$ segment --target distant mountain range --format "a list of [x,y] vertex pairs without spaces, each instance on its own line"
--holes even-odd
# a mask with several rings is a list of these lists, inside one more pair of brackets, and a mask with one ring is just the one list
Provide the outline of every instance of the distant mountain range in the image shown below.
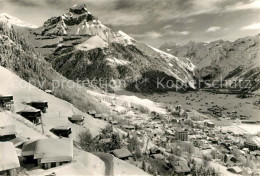
[[233,42],[219,40],[208,43],[202,42],[197,43],[195,42],[190,42],[187,44],[182,46],[171,43],[167,43],[161,46],[160,49],[167,52],[172,54],[180,58],[189,58],[196,66],[198,70],[196,76],[203,80],[207,80],[211,81],[216,80],[225,80],[234,82],[230,86],[234,86],[235,84],[240,85],[247,87],[248,83],[250,82],[249,90],[255,91],[260,88],[260,35],[256,35],[256,36],[241,38]]

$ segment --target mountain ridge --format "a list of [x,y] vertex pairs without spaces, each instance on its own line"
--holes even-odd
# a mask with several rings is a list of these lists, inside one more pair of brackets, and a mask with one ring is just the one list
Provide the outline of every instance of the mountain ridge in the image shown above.
[[187,44],[182,46],[174,44],[165,44],[160,47],[162,50],[167,51],[179,57],[187,57],[197,66],[198,70],[198,78],[204,80],[213,80],[220,79],[234,82],[230,86],[241,83],[243,85],[247,84],[245,82],[249,80],[251,83],[250,90],[254,91],[259,89],[259,78],[260,58],[260,35],[259,35],[248,37],[240,38],[234,41],[234,42],[219,40],[208,43],[202,42],[190,42]]
[[[121,31],[116,31],[105,26],[91,13],[87,10],[86,5],[71,7],[69,12],[57,17],[53,17],[46,21],[43,26],[36,29],[32,29],[31,32],[36,38],[30,40],[44,56],[46,60],[52,64],[53,68],[69,79],[93,80],[95,78],[102,78],[105,82],[118,79],[125,80],[127,88],[133,91],[138,91],[142,89],[136,89],[138,81],[144,79],[144,75],[152,71],[158,71],[164,73],[169,76],[168,78],[172,80],[177,81],[184,85],[182,89],[190,88],[195,89],[194,79],[193,78],[195,67],[188,59],[181,59],[161,51],[150,46],[137,41]],[[156,85],[151,81],[152,86],[150,91],[157,91]],[[172,90],[176,90],[176,85],[172,85]],[[137,84],[134,86],[129,86],[132,84]],[[97,68],[106,70],[97,70]]]

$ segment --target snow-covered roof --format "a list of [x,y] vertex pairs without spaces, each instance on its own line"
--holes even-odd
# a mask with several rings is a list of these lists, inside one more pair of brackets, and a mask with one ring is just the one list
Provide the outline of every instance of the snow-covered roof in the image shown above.
[[57,139],[49,138],[47,139],[41,139],[37,140],[35,150],[34,159],[41,159],[41,163],[55,162],[72,161],[73,159],[73,143],[71,139],[64,138],[60,139]]
[[17,134],[16,127],[15,125],[6,125],[8,126],[4,126],[0,127],[0,136],[12,135],[16,135]]
[[84,120],[84,116],[82,115],[73,115],[71,118],[71,120]]
[[24,137],[16,137],[16,138],[11,140],[11,141],[14,145],[16,147],[22,144],[27,141],[28,141],[28,139]]
[[52,129],[59,130],[68,130],[72,127],[68,126],[57,126]]
[[118,158],[124,158],[132,156],[131,152],[127,149],[125,148],[120,148],[122,149],[117,149],[112,151],[113,154]]
[[41,112],[41,110],[30,108],[22,110],[19,112]]
[[8,170],[11,169],[15,168],[19,168],[20,166],[17,154],[14,146],[13,143],[9,142],[0,142],[0,171]]
[[228,168],[228,170],[233,172],[237,173],[237,174],[242,172],[242,169],[240,167],[236,166],[234,167],[232,167]]

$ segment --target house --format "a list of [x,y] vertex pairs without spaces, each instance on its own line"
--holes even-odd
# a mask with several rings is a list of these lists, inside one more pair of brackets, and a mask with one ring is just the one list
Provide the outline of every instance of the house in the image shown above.
[[90,110],[89,112],[88,110],[88,114],[93,116],[93,117],[98,113],[94,110]]
[[40,110],[44,113],[46,113],[46,111],[48,107],[48,102],[46,101],[33,101],[30,103],[27,104],[30,105],[35,108]]
[[16,112],[19,114],[35,124],[40,124],[41,112],[40,110],[34,109],[26,109],[28,110],[23,110],[19,112]]
[[154,154],[150,155],[151,158],[156,159],[164,160],[166,158],[160,153],[158,154]]
[[252,140],[248,140],[244,142],[244,147],[249,149],[251,151],[258,150],[259,146],[253,141]]
[[98,119],[102,119],[102,114],[96,114],[95,113],[94,118]]
[[11,95],[1,95],[0,93],[0,106],[4,108],[5,109],[10,110],[11,109],[11,105],[14,103],[13,100],[13,96]]
[[206,126],[210,128],[215,128],[216,124],[215,126],[215,123],[208,121],[207,123],[206,121]]
[[234,167],[229,167],[227,170],[236,174],[241,174],[242,173],[242,169],[240,167],[236,166]]
[[109,118],[109,115],[105,113],[100,114],[102,115],[102,119],[106,120],[106,122]]
[[114,121],[116,120],[108,122],[113,125],[117,125],[118,123],[118,121]]
[[160,154],[161,152],[161,150],[157,147],[153,147],[151,148],[150,149],[150,154]]
[[62,165],[62,164],[71,162],[73,159],[73,140],[64,138],[60,139],[48,138],[46,139],[41,139],[37,140],[35,148],[34,159],[36,159],[38,164],[38,165],[42,165],[43,168],[48,169],[52,167],[54,167]]
[[98,141],[100,145],[101,144],[106,144],[111,143],[111,139],[109,138],[105,138],[107,139],[101,139]]
[[190,169],[187,164],[187,161],[183,160],[179,160],[175,162],[173,166],[174,173],[176,173],[178,175],[185,175],[189,174],[191,170]]
[[127,160],[131,157],[133,157],[132,153],[127,149],[125,148],[120,148],[122,149],[117,149],[110,152],[112,154],[116,157],[123,160]]
[[85,117],[82,115],[73,115],[73,116],[68,118],[72,123],[81,124],[83,124]]
[[135,130],[135,126],[131,125],[123,125],[122,127],[127,130]]
[[25,143],[23,148],[22,151],[22,156],[26,159],[24,160],[30,163],[29,159],[38,166],[42,166],[45,169],[50,169],[48,168],[59,166],[66,163],[70,163],[73,159],[73,141],[70,139],[65,138],[57,139],[51,138],[47,138],[45,139],[41,139],[34,141],[30,141],[29,143]]
[[13,143],[9,142],[0,142],[0,175],[8,175],[13,176],[17,175],[17,168],[21,167],[20,166],[19,160],[14,146]]
[[175,133],[175,136],[176,140],[184,141],[188,141],[188,132],[186,131],[179,131]]
[[9,141],[15,138],[16,138],[17,133],[16,128],[16,126],[14,125],[8,125],[0,127],[0,141],[4,142],[5,141]]
[[69,137],[69,136],[72,132],[71,127],[67,126],[58,126],[53,128],[50,130],[50,131],[56,135],[58,136],[65,137]]
[[32,164],[32,163],[36,165],[37,163],[35,159],[34,160],[34,156],[36,144],[37,141],[35,140],[30,140],[25,142],[24,142],[21,153],[21,155],[23,158],[23,162],[27,164]]

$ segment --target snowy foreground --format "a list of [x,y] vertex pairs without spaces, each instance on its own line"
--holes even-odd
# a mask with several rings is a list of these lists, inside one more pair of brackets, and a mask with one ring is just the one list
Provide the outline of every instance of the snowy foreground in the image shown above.
[[[75,140],[77,139],[77,134],[85,129],[89,129],[93,136],[97,135],[106,124],[104,121],[94,119],[76,108],[71,104],[46,93],[24,81],[20,78],[8,70],[0,66],[0,83],[1,81],[0,92],[3,94],[11,94],[14,96],[15,108],[11,111],[6,111],[0,112],[0,122],[1,126],[6,125],[16,125],[18,136],[34,139],[52,137],[57,138],[49,130],[55,126],[64,125],[68,125],[72,127],[72,133],[71,137]],[[106,163],[98,157],[93,154],[74,148],[74,162],[50,169],[44,170],[40,168],[31,170],[24,169],[22,173],[29,175],[45,175],[54,173],[57,175],[105,175]],[[36,126],[16,113],[21,110],[29,108],[25,103],[33,100],[43,100],[48,101],[49,107],[46,114],[45,113],[43,118],[44,130],[44,134],[42,134],[42,130],[40,125]],[[146,173],[136,167],[131,165],[128,163],[113,157],[111,170],[114,175],[118,175],[122,174],[129,175],[146,175]],[[84,126],[75,125],[68,121],[68,117],[74,114],[81,114],[85,116],[85,121]],[[18,156],[21,151],[17,150]]]

